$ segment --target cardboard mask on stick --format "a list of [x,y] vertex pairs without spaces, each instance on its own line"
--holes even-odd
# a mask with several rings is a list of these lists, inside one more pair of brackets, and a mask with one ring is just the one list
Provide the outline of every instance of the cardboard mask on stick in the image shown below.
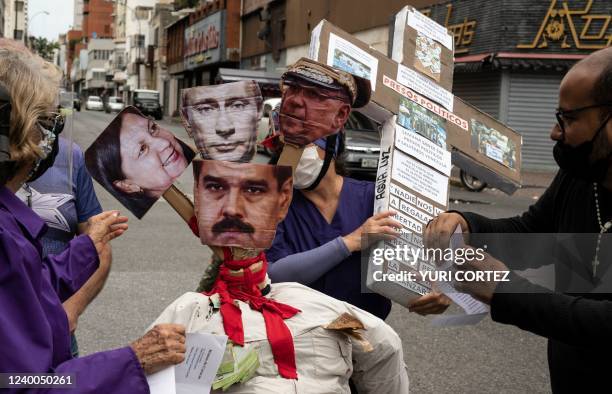
[[86,166],[91,176],[116,198],[132,213],[140,219],[185,170],[195,155],[192,149],[154,121],[146,117],[136,107],[128,106],[116,116],[85,153]]
[[254,80],[217,85],[203,86],[183,90],[180,111],[183,123],[189,135],[193,138],[202,158],[209,160],[221,160],[237,162],[248,162],[252,160],[256,151],[257,124],[262,115],[262,97],[259,87]]
[[301,58],[284,73],[281,79],[282,101],[280,111],[280,131],[284,138],[284,142],[297,147],[303,147],[318,139],[338,132],[343,126],[352,107],[359,107],[365,105],[369,99],[370,93],[370,86],[368,81],[309,59]]
[[195,181],[194,188],[195,209],[200,237],[203,244],[214,246],[233,246],[248,249],[265,249],[271,246],[278,223],[283,220],[288,210],[292,195],[292,172],[290,167],[250,163],[238,163],[210,160],[195,160],[193,164]]

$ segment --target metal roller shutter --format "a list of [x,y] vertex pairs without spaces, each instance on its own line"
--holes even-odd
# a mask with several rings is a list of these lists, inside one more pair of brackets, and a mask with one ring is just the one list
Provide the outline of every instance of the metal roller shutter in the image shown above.
[[461,73],[455,74],[453,84],[453,94],[457,96],[486,113],[497,119],[499,115],[500,91],[501,76],[499,72],[481,72],[477,73]]
[[554,145],[549,136],[551,129],[555,122],[554,112],[558,104],[558,93],[559,85],[563,76],[559,73],[554,74],[536,73],[523,73],[511,72],[510,76],[507,115],[507,124],[523,136],[522,160],[523,168],[531,170],[550,170],[557,167],[552,154],[552,150]]

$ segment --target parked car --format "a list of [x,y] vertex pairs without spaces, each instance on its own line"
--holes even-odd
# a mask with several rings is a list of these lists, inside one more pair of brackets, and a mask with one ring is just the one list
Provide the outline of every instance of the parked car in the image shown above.
[[86,110],[93,110],[102,111],[103,109],[103,104],[102,99],[98,96],[89,96],[86,102],[85,107]]
[[81,106],[81,102],[76,93],[74,92],[68,91],[65,89],[60,89],[59,96],[59,109],[67,109],[71,110],[74,109],[80,112]]
[[261,120],[259,121],[257,133],[257,152],[263,152],[269,155],[272,153],[260,143],[268,137],[270,133],[269,124],[270,119],[269,118],[270,113],[275,106],[281,102],[281,98],[271,98],[264,100],[262,110],[263,114]]
[[163,109],[159,101],[160,95],[158,91],[152,90],[139,89],[135,89],[131,96],[131,104],[140,110],[143,114],[153,116],[157,120],[162,119],[163,115]]
[[346,151],[345,161],[346,169],[351,177],[363,179],[374,179],[376,175],[379,157],[381,137],[380,139],[379,125],[375,121],[356,111],[352,111],[344,127]]
[[474,176],[469,174],[462,169],[460,171],[460,180],[463,186],[468,190],[474,192],[480,192],[488,186],[486,182],[480,180]]
[[104,108],[106,113],[117,112],[119,112],[124,109],[124,105],[123,100],[121,97],[115,96],[111,96],[106,99],[106,100],[104,104]]
[[81,111],[81,101],[79,97],[75,94],[73,100],[73,106],[77,111]]

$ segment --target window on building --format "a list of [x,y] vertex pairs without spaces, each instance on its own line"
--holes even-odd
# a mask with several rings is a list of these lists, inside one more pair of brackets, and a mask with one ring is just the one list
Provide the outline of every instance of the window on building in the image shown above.
[[14,30],[14,39],[17,40],[22,40],[23,38],[23,30]]
[[115,52],[115,55],[116,67],[121,68],[125,66],[125,53],[123,52]]
[[23,12],[24,6],[24,2],[22,1],[16,1],[15,4],[15,11],[18,12]]
[[138,47],[142,48],[144,47],[145,37],[143,34],[136,34],[131,36],[131,46],[134,47]]

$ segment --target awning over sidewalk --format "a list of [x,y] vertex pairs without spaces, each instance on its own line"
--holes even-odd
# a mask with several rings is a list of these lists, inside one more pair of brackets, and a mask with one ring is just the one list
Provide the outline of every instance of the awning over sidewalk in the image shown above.
[[482,68],[524,70],[566,70],[578,61],[587,56],[582,54],[533,53],[495,52],[488,53],[454,57],[455,71],[480,72]]
[[246,70],[227,68],[219,68],[217,79],[218,84],[219,83],[235,82],[245,80],[253,80],[258,83],[264,97],[280,97],[280,86],[279,86],[281,74],[280,73],[252,70]]

